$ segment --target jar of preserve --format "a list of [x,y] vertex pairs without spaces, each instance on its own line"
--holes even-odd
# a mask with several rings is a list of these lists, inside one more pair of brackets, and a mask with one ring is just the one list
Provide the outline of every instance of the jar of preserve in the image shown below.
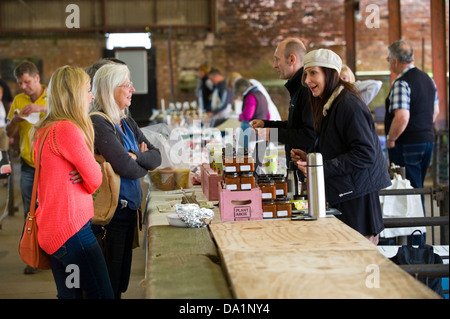
[[253,174],[253,172],[244,172],[246,173],[241,173],[240,182],[240,189],[243,190],[249,190],[256,187],[256,183],[255,178]]
[[274,200],[263,200],[262,202],[263,218],[276,218],[277,214],[277,208]]
[[291,217],[292,213],[292,207],[291,203],[287,200],[278,200],[276,204],[276,213],[278,218],[289,217]]
[[276,190],[275,185],[273,181],[266,180],[264,181],[259,183],[259,187],[261,188],[262,198],[263,199],[275,199],[276,197]]
[[251,172],[255,171],[255,165],[254,160],[252,156],[245,155],[244,157],[238,158],[237,163],[238,161],[239,167],[239,171],[242,172]]
[[225,184],[225,188],[229,190],[240,190],[240,178],[238,173],[227,173],[224,177]]
[[236,160],[236,157],[231,157],[227,156],[224,158],[223,165],[223,171],[226,173],[237,173],[239,170],[239,166]]
[[275,179],[276,195],[279,196],[287,196],[287,183],[285,179],[285,177],[279,177]]

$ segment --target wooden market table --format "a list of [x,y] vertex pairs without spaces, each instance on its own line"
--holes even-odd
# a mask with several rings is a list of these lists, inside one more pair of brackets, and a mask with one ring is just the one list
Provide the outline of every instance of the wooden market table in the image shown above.
[[[146,298],[193,299],[225,299],[229,298],[244,299],[252,299],[363,298],[378,298],[382,299],[403,298],[425,299],[432,298],[440,298],[437,294],[405,272],[381,254],[377,248],[361,235],[334,217],[321,218],[315,221],[293,221],[286,219],[234,222],[221,222],[219,212],[216,207],[214,221],[208,227],[198,228],[181,228],[169,226],[166,219],[167,214],[158,210],[157,206],[179,200],[181,196],[154,190],[147,206],[148,216],[148,248],[146,272]],[[196,188],[196,193],[199,200],[204,198],[200,188]]]

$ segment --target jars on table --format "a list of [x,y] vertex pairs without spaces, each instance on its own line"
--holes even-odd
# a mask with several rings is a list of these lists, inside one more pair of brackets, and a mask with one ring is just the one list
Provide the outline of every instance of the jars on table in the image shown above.
[[244,172],[246,173],[241,173],[240,180],[241,190],[249,190],[256,187],[256,182],[253,172]]
[[276,216],[277,218],[290,217],[292,216],[292,206],[290,202],[286,199],[279,199],[281,200],[277,200],[276,207]]
[[224,177],[225,189],[232,190],[239,190],[241,189],[240,184],[241,184],[240,179],[240,177],[238,173],[226,173]]
[[263,200],[262,202],[263,218],[276,218],[277,216],[277,207],[274,200]]
[[276,191],[275,184],[273,181],[269,180],[259,181],[259,186],[261,190],[262,197],[263,201],[265,199],[276,199]]

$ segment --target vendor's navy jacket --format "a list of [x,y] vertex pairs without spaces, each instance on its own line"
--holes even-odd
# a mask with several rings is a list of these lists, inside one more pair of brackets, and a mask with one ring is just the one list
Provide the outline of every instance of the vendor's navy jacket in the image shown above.
[[372,116],[368,108],[362,100],[348,90],[343,90],[337,97],[323,119],[320,132],[316,144],[316,151],[322,153],[324,161],[324,171],[326,194],[327,200],[330,205],[356,198],[378,191],[391,185],[387,166],[375,128]]

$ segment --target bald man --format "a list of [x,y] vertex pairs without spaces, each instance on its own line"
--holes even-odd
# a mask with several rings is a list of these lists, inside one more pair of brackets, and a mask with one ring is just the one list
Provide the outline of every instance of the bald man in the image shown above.
[[294,38],[287,38],[279,43],[275,51],[273,66],[278,72],[280,79],[287,80],[285,86],[290,95],[290,100],[288,120],[284,121],[254,120],[249,123],[254,129],[261,128],[274,128],[278,129],[278,142],[285,144],[287,165],[289,165],[290,159],[290,150],[293,148],[301,149],[309,153],[313,147],[315,139],[315,135],[313,125],[313,119],[310,104],[308,89],[301,84],[301,80],[303,73],[303,58],[306,53],[306,48],[301,40]]

